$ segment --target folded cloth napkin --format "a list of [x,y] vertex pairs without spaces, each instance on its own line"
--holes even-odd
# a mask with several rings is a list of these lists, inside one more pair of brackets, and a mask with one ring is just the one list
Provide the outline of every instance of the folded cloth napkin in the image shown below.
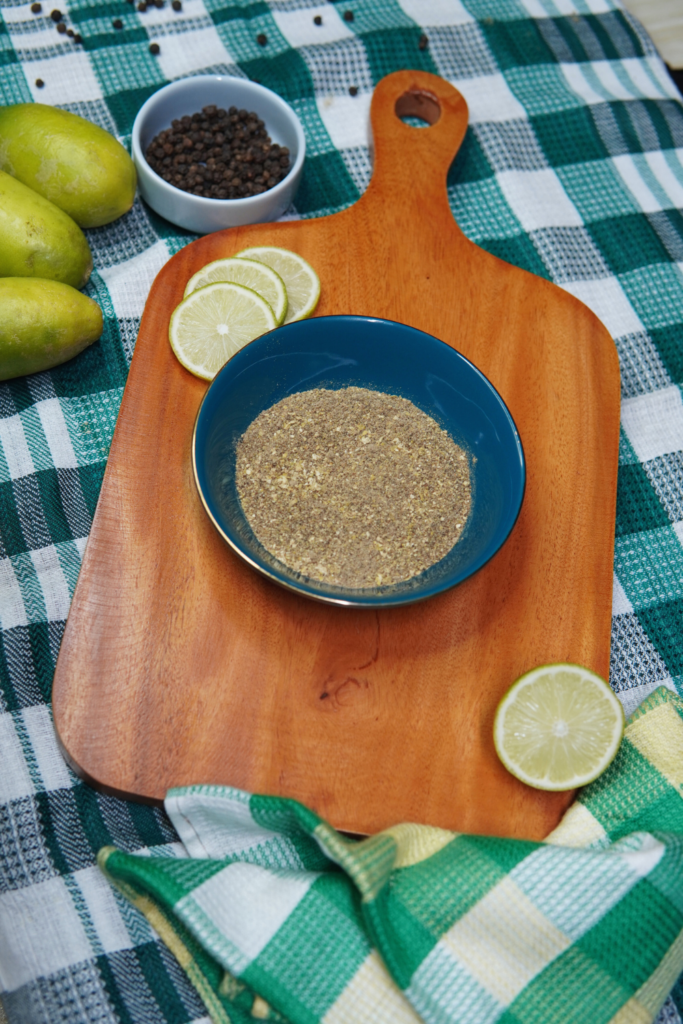
[[290,799],[251,795],[228,787],[194,786],[169,791],[165,806],[182,840],[187,856],[158,858],[129,855],[108,847],[99,852],[100,867],[151,923],[187,972],[216,1024],[264,1019],[305,1024],[451,1024],[603,1024],[651,1023],[683,968],[683,700],[662,686],[629,718],[620,752],[606,773],[584,790],[545,843],[465,834],[405,823],[358,842],[342,836],[312,811]]

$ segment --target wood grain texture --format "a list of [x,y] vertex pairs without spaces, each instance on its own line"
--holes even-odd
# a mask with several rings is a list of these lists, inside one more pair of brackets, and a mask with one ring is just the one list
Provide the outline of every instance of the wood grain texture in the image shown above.
[[[583,304],[554,286],[491,256],[466,239],[453,220],[446,197],[446,173],[466,131],[467,105],[454,88],[435,76],[406,70],[380,82],[372,101],[375,171],[367,192],[352,208],[325,218],[233,229],[204,237],[181,250],[159,273],[147,302],[94,522],[57,665],[53,691],[55,721],[64,752],[81,775],[112,793],[159,801],[170,786],[210,781],[303,800],[341,829],[367,833],[406,819],[464,831],[541,838],[556,824],[571,795],[536,792],[515,781],[500,765],[492,744],[492,719],[501,694],[521,673],[541,663],[568,660],[608,674],[619,418],[619,372],[615,347],[605,328]],[[250,570],[224,544],[202,510],[191,473],[190,446],[194,419],[207,386],[178,365],[167,342],[168,321],[190,275],[207,262],[257,244],[277,244],[300,252],[319,272],[323,290],[317,314],[370,314],[398,320],[442,338],[472,360],[491,380],[510,408],[524,443],[529,478],[521,515],[506,545],[477,575],[445,594],[414,606],[380,612],[333,608],[294,596]],[[395,115],[397,99],[402,112],[420,109],[435,125],[411,129]]]

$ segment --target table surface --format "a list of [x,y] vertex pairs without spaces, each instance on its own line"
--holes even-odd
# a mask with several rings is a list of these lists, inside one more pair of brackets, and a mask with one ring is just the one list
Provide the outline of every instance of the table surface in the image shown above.
[[624,0],[624,5],[635,17],[639,18],[649,33],[662,56],[669,66],[675,69],[683,69],[683,6],[679,0]]

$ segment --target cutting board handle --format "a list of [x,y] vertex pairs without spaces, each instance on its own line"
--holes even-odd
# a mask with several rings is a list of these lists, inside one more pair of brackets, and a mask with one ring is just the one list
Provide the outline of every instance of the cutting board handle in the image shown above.
[[[414,201],[420,204],[438,202],[447,204],[446,179],[449,166],[460,148],[468,124],[468,109],[464,97],[443,78],[425,72],[408,70],[393,73],[380,80],[374,92],[370,111],[373,139],[374,165],[372,180],[365,196],[369,201],[392,193],[401,204]],[[419,128],[408,125],[400,119],[404,116],[416,116],[427,122],[429,127]]]

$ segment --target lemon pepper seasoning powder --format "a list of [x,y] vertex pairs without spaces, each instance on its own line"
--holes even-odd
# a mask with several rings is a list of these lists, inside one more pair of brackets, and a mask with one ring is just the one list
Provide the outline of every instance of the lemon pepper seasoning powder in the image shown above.
[[316,389],[290,395],[256,417],[237,444],[236,483],[243,511],[260,543],[281,562],[309,578],[351,588],[386,586],[410,579],[441,559],[462,536],[471,506],[470,472],[466,454],[434,420],[405,398],[357,387],[336,390]]

